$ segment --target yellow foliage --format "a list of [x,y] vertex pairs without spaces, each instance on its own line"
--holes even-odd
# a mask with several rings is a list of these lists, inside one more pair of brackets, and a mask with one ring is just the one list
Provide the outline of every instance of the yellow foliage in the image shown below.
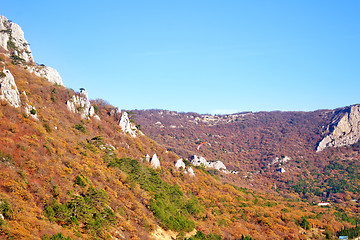
[[67,174],[72,174],[73,171],[72,168],[66,167],[62,170]]

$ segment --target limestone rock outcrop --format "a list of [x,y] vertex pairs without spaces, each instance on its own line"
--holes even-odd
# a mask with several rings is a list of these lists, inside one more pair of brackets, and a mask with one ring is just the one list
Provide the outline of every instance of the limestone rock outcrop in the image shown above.
[[87,91],[84,89],[80,89],[80,93],[75,95],[73,95],[72,99],[68,100],[66,103],[68,110],[74,113],[76,113],[80,114],[81,118],[84,119],[88,119],[92,117],[96,118],[96,119],[100,120],[99,116],[95,114],[95,110],[93,106],[91,104],[89,100]]
[[30,116],[37,120],[38,120],[37,111],[35,107],[31,105],[30,101],[29,100],[25,91],[23,91],[22,94],[23,101],[22,104],[24,107],[24,108],[26,115]]
[[136,137],[136,133],[137,129],[135,125],[134,124],[130,122],[130,120],[128,116],[128,113],[124,111],[119,121],[119,125],[123,132],[125,133],[129,133],[132,137]]
[[186,167],[184,161],[183,163],[183,159],[178,159],[175,164],[175,169],[177,170],[184,169],[184,171]]
[[204,157],[195,155],[193,155],[190,159],[191,164],[192,164],[195,166],[202,166],[206,168],[213,168],[217,170],[221,171],[225,173],[228,173],[228,170],[227,170],[225,165],[220,161],[219,160],[217,161],[211,162],[207,161]]
[[338,147],[350,145],[354,144],[360,140],[360,105],[351,105],[353,106],[346,107],[337,111],[331,122],[326,129],[327,135],[324,139],[320,141],[317,148],[317,152],[321,151],[328,147]]
[[190,163],[195,166],[201,166],[207,168],[212,168],[227,174],[231,173],[232,174],[237,174],[240,172],[233,170],[228,170],[223,162],[218,160],[219,161],[208,162],[205,158],[201,156],[193,155],[194,156],[190,157]]
[[28,69],[30,73],[33,73],[38,76],[46,78],[49,82],[60,85],[64,86],[60,75],[57,71],[56,69],[46,66],[42,66],[38,65],[36,66],[29,66]]
[[[10,106],[17,108],[24,107],[25,114],[32,117],[37,120],[37,112],[34,106],[32,106],[28,99],[26,94],[24,90],[22,93],[22,96],[19,92],[13,76],[9,70],[5,69],[1,72],[0,77],[0,99],[7,102]],[[21,97],[24,101],[22,102]]]
[[14,62],[23,64],[27,64],[26,69],[40,77],[44,77],[49,81],[63,86],[62,78],[57,71],[53,68],[46,66],[38,65],[34,65],[34,61],[29,44],[24,37],[24,33],[21,28],[18,24],[12,22],[5,17],[0,15],[0,47],[7,51],[8,55],[12,57]]
[[189,175],[190,176],[195,176],[195,174],[192,168],[193,167],[188,167],[187,172]]
[[13,107],[17,108],[21,107],[21,102],[20,95],[18,90],[13,76],[9,70],[5,69],[0,73],[0,99],[5,101],[9,103]]
[[18,24],[12,22],[5,17],[0,15],[0,46],[6,50],[9,51],[10,55],[14,55],[17,56],[27,62],[33,62],[33,57],[28,43],[25,39],[24,37],[24,33],[21,28]]
[[190,167],[186,168],[186,166],[183,160],[184,159],[178,159],[175,164],[175,169],[179,171],[183,170],[185,174],[188,174],[190,176],[195,176],[195,174],[192,168],[193,167]]
[[160,162],[156,154],[156,152],[151,159],[150,161],[150,165],[155,169],[159,168],[160,166]]

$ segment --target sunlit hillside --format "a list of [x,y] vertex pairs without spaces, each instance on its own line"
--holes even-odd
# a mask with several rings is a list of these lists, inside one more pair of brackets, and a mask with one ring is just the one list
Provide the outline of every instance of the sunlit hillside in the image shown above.
[[[302,113],[293,114],[290,118],[281,114],[264,113],[258,116],[248,115],[244,118],[235,118],[226,124],[208,118],[199,124],[200,114],[182,115],[183,119],[167,117],[155,120],[138,112],[128,112],[116,108],[103,99],[89,100],[87,91],[83,89],[77,92],[64,86],[57,70],[34,63],[28,43],[23,39],[15,39],[13,30],[23,33],[18,27],[4,17],[0,16],[5,29],[0,31],[2,39],[7,39],[0,50],[0,239],[40,239],[44,240],[73,239],[177,239],[181,240],[254,239],[336,239],[338,235],[348,231],[355,236],[359,230],[357,226],[359,207],[354,198],[358,198],[358,145],[322,152],[319,156],[328,156],[326,161],[309,152],[314,151],[315,142],[321,139],[314,131],[321,122],[320,113],[313,113],[312,118],[303,120]],[[214,160],[221,160],[234,172],[225,173],[193,164],[185,157],[195,153]],[[289,155],[292,160],[286,167],[287,171],[283,174],[274,175],[275,168],[281,167],[266,165],[275,157],[284,158]],[[204,140],[212,144],[197,151],[196,146]],[[332,203],[318,206],[317,201],[330,199]],[[152,124],[158,125],[164,126],[156,130],[151,128]],[[174,166],[180,161],[183,165],[179,167]],[[178,128],[179,123],[187,126]],[[316,171],[321,167],[324,172]]]

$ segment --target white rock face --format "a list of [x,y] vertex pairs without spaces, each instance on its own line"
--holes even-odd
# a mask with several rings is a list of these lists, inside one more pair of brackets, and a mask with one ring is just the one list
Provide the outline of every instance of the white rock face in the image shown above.
[[0,77],[0,99],[7,101],[10,105],[16,108],[22,107],[21,106],[21,102],[19,92],[16,85],[14,78],[10,71],[6,69],[5,68],[2,72],[4,76],[5,77]]
[[156,152],[151,159],[150,162],[151,166],[155,169],[159,168],[160,166],[160,162],[156,154]]
[[60,75],[57,71],[56,69],[46,66],[29,66],[28,69],[30,73],[33,73],[39,77],[43,77],[47,79],[49,82],[63,86],[64,86]]
[[148,154],[145,156],[145,159],[148,163],[150,160],[150,156]]
[[[23,90],[22,95],[25,100],[25,103],[24,100],[22,104],[24,107],[25,113],[29,116],[33,117],[34,119],[38,120],[36,108],[34,106],[33,107],[29,101],[25,91],[24,92]],[[34,110],[33,112],[31,111]]]
[[360,140],[360,105],[352,105],[354,106],[347,107],[338,111],[338,112],[333,119],[331,123],[327,128],[327,130],[329,133],[319,144],[317,148],[317,152],[321,151],[328,147],[338,147],[350,145],[354,144]]
[[186,167],[184,161],[183,163],[183,159],[178,159],[175,164],[175,169],[178,170],[182,168],[184,170]]
[[192,168],[193,167],[189,167],[187,170],[187,171],[190,177],[191,176],[195,176],[195,174]]
[[221,171],[225,173],[229,173],[229,172],[226,168],[226,166],[222,163],[224,162],[218,161],[212,162],[208,162],[204,157],[200,156],[193,155],[190,159],[191,164],[192,164],[195,166],[202,166],[206,168],[213,168],[217,170]]
[[12,54],[16,55],[23,59],[27,62],[33,62],[33,58],[31,52],[30,47],[28,43],[25,39],[24,37],[24,33],[19,25],[10,21],[5,17],[0,15],[0,46],[11,53]]
[[286,164],[289,160],[290,162],[291,158],[287,156],[285,156],[281,158],[277,157],[275,157],[272,161],[268,163],[268,167],[269,166],[276,164]]
[[188,167],[186,170],[186,166],[184,162],[183,163],[183,159],[178,159],[175,164],[175,169],[178,170],[183,170],[185,174],[189,174],[189,176],[195,176],[195,174],[192,168],[193,167]]
[[136,137],[136,131],[137,129],[135,125],[131,123],[127,112],[123,112],[119,122],[119,125],[123,132],[125,133],[129,133],[132,137]]
[[[23,59],[28,63],[33,63],[34,61],[29,44],[24,37],[24,33],[19,25],[10,21],[5,17],[0,15],[0,47],[1,47],[8,51],[9,55],[15,55]],[[27,69],[31,72],[35,73],[37,76],[46,78],[49,81],[63,86],[62,79],[59,74],[56,70],[50,67],[44,66],[27,66]]]
[[209,168],[210,166],[210,164],[204,157],[195,155],[190,158],[191,165],[192,163],[195,166],[204,166],[205,168]]
[[226,166],[222,163],[224,162],[218,161],[214,161],[216,162],[210,162],[210,168],[213,168],[219,170],[224,171],[226,170]]
[[95,111],[89,100],[87,91],[83,89],[81,89],[79,94],[77,95],[73,95],[72,99],[68,100],[66,103],[68,110],[74,113],[76,113],[80,114],[82,119],[89,119],[90,117],[94,117],[99,120],[100,120],[99,116],[95,115]]

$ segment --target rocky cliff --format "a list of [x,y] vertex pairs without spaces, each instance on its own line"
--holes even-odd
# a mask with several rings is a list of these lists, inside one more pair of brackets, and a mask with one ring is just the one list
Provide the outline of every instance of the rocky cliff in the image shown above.
[[350,145],[354,144],[360,140],[360,105],[351,105],[353,106],[346,107],[335,111],[334,117],[331,122],[326,128],[327,135],[319,143],[317,149],[318,152],[323,150],[328,147],[338,147]]
[[89,100],[87,91],[84,89],[80,89],[80,93],[72,96],[72,98],[66,102],[67,107],[69,111],[80,114],[81,118],[84,119],[88,119],[92,117],[96,118],[96,119],[100,120],[99,116],[95,114],[95,110],[93,106],[91,104]]
[[45,78],[50,82],[55,83],[53,84],[63,85],[62,79],[60,75],[57,71],[56,69],[47,66],[43,66],[37,65],[35,66],[29,66],[27,69],[32,73],[40,77],[44,77]]
[[24,37],[24,33],[21,28],[18,24],[12,22],[5,17],[0,15],[0,46],[10,53],[12,56],[16,56],[22,60],[26,62],[33,62],[33,57],[28,43]]
[[9,70],[5,69],[0,73],[0,99],[6,101],[12,106],[16,108],[20,107],[21,105],[20,95],[18,90],[13,76],[10,72]]
[[62,79],[57,71],[53,68],[47,66],[39,65],[35,65],[34,61],[30,47],[24,36],[24,33],[21,28],[18,24],[12,22],[5,17],[0,15],[0,48],[3,48],[6,54],[12,58],[14,64],[21,64],[26,65],[26,69],[38,76],[46,78],[50,82],[60,85],[63,85]]

